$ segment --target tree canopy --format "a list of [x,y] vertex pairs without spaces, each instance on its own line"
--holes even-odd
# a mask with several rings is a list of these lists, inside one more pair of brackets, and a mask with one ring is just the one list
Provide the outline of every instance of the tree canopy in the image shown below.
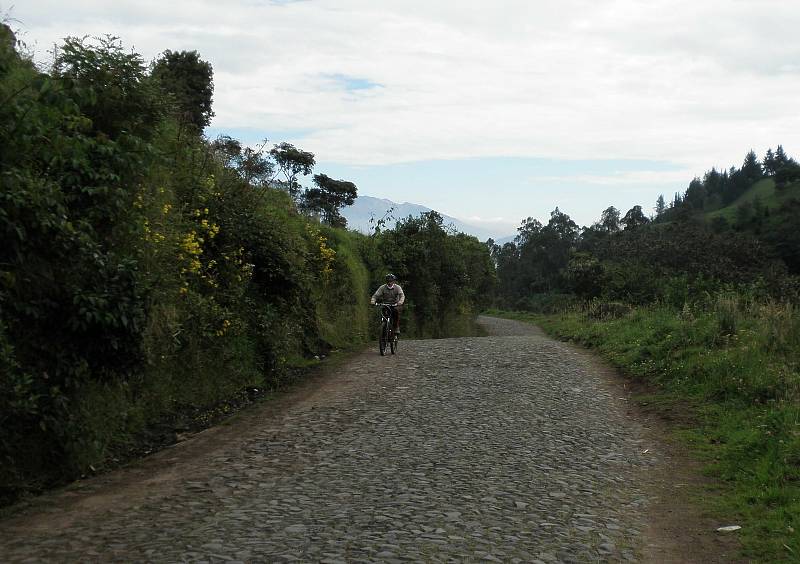
[[162,89],[173,96],[179,114],[183,120],[200,130],[208,126],[214,114],[212,108],[214,86],[213,81],[213,70],[210,63],[201,59],[199,54],[195,51],[174,51],[166,50],[155,62],[152,69],[152,77],[159,82]]

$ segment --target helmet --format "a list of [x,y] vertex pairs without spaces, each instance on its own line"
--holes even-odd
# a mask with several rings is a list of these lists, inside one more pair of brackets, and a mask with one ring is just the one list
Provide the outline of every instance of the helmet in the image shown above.
[[396,276],[393,274],[390,273],[386,275],[385,280],[388,282],[396,281]]

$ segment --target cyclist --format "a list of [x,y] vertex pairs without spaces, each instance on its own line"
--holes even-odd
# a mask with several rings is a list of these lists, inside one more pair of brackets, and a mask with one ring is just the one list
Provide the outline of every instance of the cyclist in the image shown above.
[[385,276],[386,283],[380,286],[371,298],[370,302],[373,306],[377,303],[385,303],[395,305],[392,309],[392,314],[394,330],[395,334],[400,335],[399,319],[401,310],[405,300],[405,295],[400,285],[396,283],[396,277],[390,273]]

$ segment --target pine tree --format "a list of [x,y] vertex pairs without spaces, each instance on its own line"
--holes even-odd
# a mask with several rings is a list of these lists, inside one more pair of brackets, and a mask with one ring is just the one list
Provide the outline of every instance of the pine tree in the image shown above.
[[755,152],[751,150],[746,156],[741,169],[741,172],[748,185],[755,183],[763,177],[762,169]]
[[763,167],[765,175],[771,176],[775,174],[776,170],[776,165],[775,156],[770,147],[767,151],[763,160]]
[[775,163],[774,165],[776,172],[785,166],[790,160],[787,156],[781,144],[777,146],[774,159]]
[[663,194],[658,196],[654,210],[656,214],[656,218],[662,216],[665,212],[667,208]]

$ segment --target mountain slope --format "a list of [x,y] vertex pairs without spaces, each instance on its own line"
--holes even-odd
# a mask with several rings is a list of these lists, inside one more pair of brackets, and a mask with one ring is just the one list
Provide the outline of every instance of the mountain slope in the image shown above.
[[[374,223],[382,218],[387,217],[385,228],[392,228],[398,220],[411,216],[416,216],[433,210],[425,206],[408,202],[397,203],[390,200],[366,196],[359,196],[353,205],[342,209],[341,213],[347,220],[349,228],[367,233],[374,229]],[[458,231],[474,236],[483,241],[489,238],[497,239],[509,234],[493,232],[493,230],[471,224],[439,212],[442,216],[445,224],[453,227]]]

